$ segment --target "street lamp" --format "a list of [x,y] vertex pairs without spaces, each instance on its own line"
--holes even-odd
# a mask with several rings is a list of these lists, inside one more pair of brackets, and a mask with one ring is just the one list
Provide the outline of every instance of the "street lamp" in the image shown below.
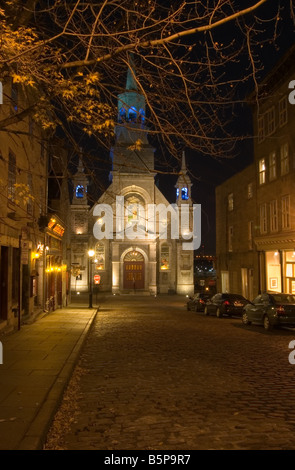
[[92,308],[93,287],[92,272],[92,259],[95,253],[94,250],[89,250],[88,253],[89,259],[88,257],[89,263],[89,308]]

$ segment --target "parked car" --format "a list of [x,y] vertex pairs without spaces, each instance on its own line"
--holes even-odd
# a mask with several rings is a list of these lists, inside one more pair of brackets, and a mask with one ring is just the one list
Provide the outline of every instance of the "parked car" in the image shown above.
[[231,315],[237,315],[242,316],[245,305],[250,302],[241,295],[237,294],[223,293],[218,293],[207,301],[204,311],[205,315],[214,314],[220,319],[223,315],[233,316]]
[[262,324],[266,330],[269,330],[276,326],[280,326],[295,327],[295,295],[278,293],[266,293],[257,296],[252,302],[245,306],[242,318],[243,324],[248,325],[252,323]]
[[192,310],[198,312],[203,312],[205,307],[206,302],[210,297],[210,295],[205,293],[195,293],[193,297],[189,297],[189,299],[187,302],[187,310]]

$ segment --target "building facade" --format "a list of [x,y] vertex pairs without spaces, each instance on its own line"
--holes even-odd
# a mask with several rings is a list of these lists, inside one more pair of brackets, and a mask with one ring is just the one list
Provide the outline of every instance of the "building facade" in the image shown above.
[[289,84],[295,76],[295,48],[293,46],[260,85],[259,99],[253,106],[254,150],[254,164],[227,181],[216,189],[217,254],[218,286],[220,290],[235,291],[251,298],[261,291],[295,293],[295,138],[294,134],[295,114],[295,107],[289,100],[290,91]]
[[[0,328],[7,326],[14,326],[21,317],[31,315],[36,309],[43,309],[44,282],[43,256],[45,243],[43,231],[39,229],[38,219],[46,213],[47,163],[46,149],[42,134],[31,118],[27,117],[9,126],[1,132],[0,157],[0,215]],[[3,82],[3,102],[0,106],[0,118],[4,119],[10,116],[15,116],[26,107],[26,98],[19,87],[10,80]]]
[[[145,122],[145,100],[143,95],[138,92],[134,70],[131,66],[127,74],[126,91],[118,96],[118,121],[115,131],[115,143],[111,151],[112,166],[110,186],[90,209],[87,202],[87,182],[81,162],[73,179],[74,193],[71,207],[72,233],[71,237],[72,257],[72,291],[87,291],[93,282],[99,283],[99,290],[116,294],[130,293],[155,295],[165,293],[192,294],[194,289],[193,280],[193,251],[183,249],[183,239],[192,229],[192,216],[191,183],[186,171],[184,154],[182,158],[182,168],[176,186],[176,201],[174,206],[170,205],[155,183],[154,150],[148,140]],[[182,212],[188,216],[182,219],[182,235],[178,229]],[[174,236],[176,224],[178,237]]]
[[48,217],[48,139],[30,115],[17,120],[17,115],[25,110],[29,105],[29,98],[19,84],[15,84],[10,78],[3,82],[3,102],[0,106],[0,119],[11,118],[12,123],[1,131],[0,154],[0,293],[0,330],[9,327],[14,328],[24,320],[43,311],[52,310],[65,304],[65,284],[66,270],[64,260],[63,238],[65,225],[61,219],[53,214]]

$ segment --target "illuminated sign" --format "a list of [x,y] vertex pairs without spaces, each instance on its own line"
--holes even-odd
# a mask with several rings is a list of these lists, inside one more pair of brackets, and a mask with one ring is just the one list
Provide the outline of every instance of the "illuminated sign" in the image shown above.
[[51,218],[48,224],[48,228],[58,235],[62,237],[64,233],[65,229],[59,224],[55,221],[57,220],[53,218]]

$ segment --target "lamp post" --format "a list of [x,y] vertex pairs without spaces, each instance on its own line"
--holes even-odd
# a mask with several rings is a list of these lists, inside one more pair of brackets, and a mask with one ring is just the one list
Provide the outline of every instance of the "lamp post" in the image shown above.
[[92,259],[95,253],[94,250],[90,250],[88,251],[89,261],[89,308],[92,308],[93,287],[92,270]]

